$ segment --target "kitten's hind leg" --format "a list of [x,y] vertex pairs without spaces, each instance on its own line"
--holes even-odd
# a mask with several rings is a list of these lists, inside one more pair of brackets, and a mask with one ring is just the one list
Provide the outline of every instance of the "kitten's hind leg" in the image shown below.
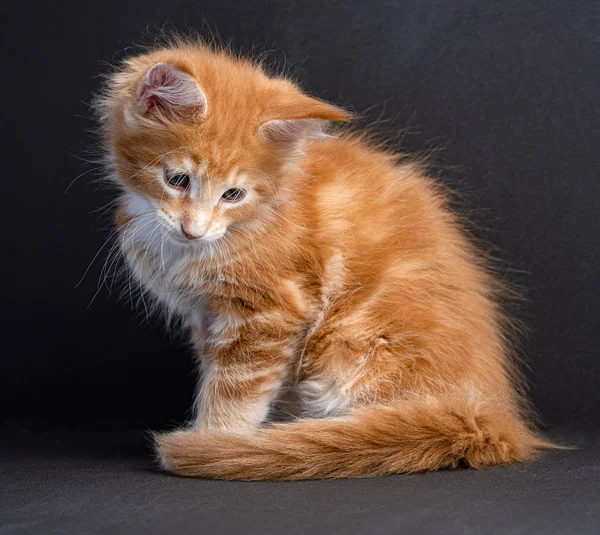
[[343,414],[354,407],[374,405],[390,402],[400,394],[403,370],[402,361],[395,353],[389,342],[383,336],[361,337],[344,336],[342,329],[334,329],[326,334],[318,333],[307,346],[303,372],[304,378],[299,385],[303,403],[303,412],[306,417],[325,417]]

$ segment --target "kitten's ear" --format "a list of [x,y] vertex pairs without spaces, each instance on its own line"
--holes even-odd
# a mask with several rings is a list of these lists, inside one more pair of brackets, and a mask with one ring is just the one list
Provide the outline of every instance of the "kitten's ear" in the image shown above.
[[148,70],[137,93],[138,101],[137,112],[146,117],[151,117],[157,115],[182,115],[188,112],[194,112],[200,115],[205,115],[207,110],[207,101],[204,93],[194,78],[168,63],[158,63]]
[[271,145],[286,149],[292,148],[305,139],[322,137],[326,136],[326,130],[330,122],[346,122],[351,119],[351,115],[343,109],[310,97],[303,96],[294,102],[271,111],[270,115],[277,117],[263,123],[259,128],[259,136],[265,141]]

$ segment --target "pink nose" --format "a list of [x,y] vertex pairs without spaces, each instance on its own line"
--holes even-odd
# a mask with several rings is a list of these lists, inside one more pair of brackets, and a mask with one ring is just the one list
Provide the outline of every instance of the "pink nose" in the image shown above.
[[190,240],[193,240],[198,239],[202,237],[202,235],[193,234],[188,232],[182,224],[181,229],[182,233]]

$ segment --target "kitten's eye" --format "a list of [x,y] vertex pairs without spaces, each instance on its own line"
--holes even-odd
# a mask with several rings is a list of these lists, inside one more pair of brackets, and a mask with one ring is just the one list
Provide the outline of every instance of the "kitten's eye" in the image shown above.
[[179,173],[168,170],[165,170],[165,180],[169,186],[179,189],[185,189],[189,186],[190,182],[190,175],[183,173]]
[[246,191],[242,189],[238,188],[231,188],[226,191],[222,194],[222,199],[227,202],[235,202],[239,201],[246,195]]

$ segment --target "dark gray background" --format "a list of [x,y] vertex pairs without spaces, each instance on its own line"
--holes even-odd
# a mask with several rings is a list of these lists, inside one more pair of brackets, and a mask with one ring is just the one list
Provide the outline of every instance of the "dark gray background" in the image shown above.
[[392,137],[409,125],[411,130],[399,146],[406,150],[446,149],[436,157],[444,180],[462,193],[480,237],[496,248],[509,267],[507,279],[523,286],[528,300],[519,311],[531,332],[523,346],[534,402],[549,425],[597,426],[600,400],[598,255],[600,243],[598,218],[600,145],[598,106],[600,3],[575,0],[501,0],[254,1],[108,0],[101,2],[5,2],[0,9],[2,49],[2,207],[0,211],[3,239],[0,275],[4,308],[0,372],[0,401],[4,420],[39,420],[47,422],[106,421],[158,425],[182,420],[190,403],[194,377],[190,355],[181,341],[170,340],[154,320],[147,322],[103,288],[91,304],[107,248],[99,255],[79,287],[73,289],[107,236],[109,219],[93,212],[112,198],[93,181],[94,172],[81,176],[63,196],[63,192],[77,176],[95,167],[79,159],[93,157],[86,149],[94,140],[88,103],[107,64],[122,58],[130,43],[143,41],[143,31],[170,22],[167,28],[213,30],[238,49],[272,50],[275,61],[286,63],[310,92],[384,122],[379,128]]

